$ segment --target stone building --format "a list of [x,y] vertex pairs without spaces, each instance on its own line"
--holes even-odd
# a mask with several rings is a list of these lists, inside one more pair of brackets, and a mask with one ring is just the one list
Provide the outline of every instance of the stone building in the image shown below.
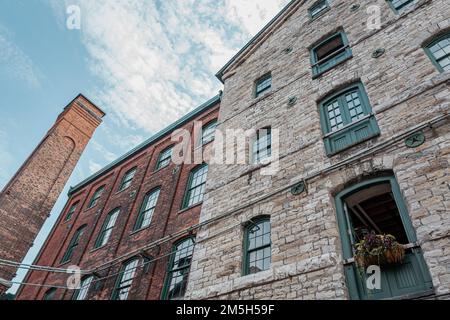
[[[291,2],[217,74],[224,84],[218,128],[222,133],[228,128],[269,129],[253,138],[246,149],[253,159],[248,165],[211,165],[200,219],[204,226],[198,231],[186,298],[194,299],[361,299],[443,297],[450,292],[450,132],[449,119],[450,89],[450,2],[446,0],[376,0],[372,1],[316,0]],[[364,269],[361,273],[355,265],[353,247],[368,232],[393,234],[401,244],[407,245],[403,264],[381,266],[381,288],[368,288]],[[271,175],[261,174],[267,163],[259,160],[277,161],[272,155],[278,144],[273,142],[276,135],[279,142],[279,170]],[[380,25],[376,27],[378,12],[381,18]]]
[[[95,130],[102,122],[101,118],[106,114],[81,94],[70,103],[58,117],[56,121],[40,143],[0,193],[0,259],[16,262],[21,262],[25,256],[52,209],[77,163],[83,151],[90,140]],[[2,264],[0,268],[0,294],[7,290],[10,280],[15,277],[16,269],[13,265]]]
[[[16,299],[64,299],[68,300],[103,299],[123,300],[128,299],[173,299],[183,297],[185,289],[194,242],[195,227],[198,223],[208,167],[200,158],[193,158],[196,152],[204,153],[206,162],[212,145],[221,96],[216,96],[76,186],[70,189],[68,201],[33,265],[54,267],[58,270],[31,270],[23,282],[34,284],[21,286]],[[178,150],[178,130],[184,130],[192,139],[189,149]],[[75,267],[79,267],[79,285],[70,287],[70,275],[64,271]],[[179,163],[170,160],[178,153],[184,160]]]

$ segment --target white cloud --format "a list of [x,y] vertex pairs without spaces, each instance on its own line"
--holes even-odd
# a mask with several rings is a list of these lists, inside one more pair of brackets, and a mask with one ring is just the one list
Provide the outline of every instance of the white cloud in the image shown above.
[[[257,31],[275,15],[288,0],[266,0],[262,1],[242,0],[182,0],[149,1],[137,0],[72,0],[65,3],[69,5],[78,4],[81,9],[81,38],[89,55],[88,62],[92,71],[101,81],[101,85],[89,93],[107,112],[116,125],[149,133],[154,133],[177,119],[199,104],[216,94],[222,85],[213,76]],[[54,0],[53,7],[58,16],[63,16],[65,8],[61,5],[61,1]]]
[[22,49],[17,46],[12,39],[12,34],[4,27],[0,25],[0,74],[3,73],[10,77],[12,77],[25,82],[34,87],[39,87],[43,77],[42,74],[34,64],[33,62]]
[[93,174],[97,172],[103,168],[103,166],[97,163],[92,160],[89,160],[89,170],[91,174]]

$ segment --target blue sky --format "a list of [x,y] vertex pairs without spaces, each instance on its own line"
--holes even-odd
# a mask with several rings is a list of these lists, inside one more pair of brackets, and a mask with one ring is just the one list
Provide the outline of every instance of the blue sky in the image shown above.
[[[163,0],[0,0],[0,124],[0,190],[4,186],[49,129],[64,106],[79,93],[83,93],[106,112],[107,116],[89,144],[39,236],[24,262],[31,263],[67,200],[68,186],[76,184],[197,106],[215,95],[223,87],[214,75],[246,42],[286,4],[289,0]],[[80,29],[68,29],[66,23],[68,18],[67,9],[71,4],[79,7],[81,20]],[[23,278],[25,272],[20,272],[17,281]]]

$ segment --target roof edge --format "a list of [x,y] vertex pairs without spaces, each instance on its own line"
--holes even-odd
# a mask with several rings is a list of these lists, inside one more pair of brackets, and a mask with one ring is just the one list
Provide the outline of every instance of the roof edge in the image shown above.
[[261,29],[250,41],[229,60],[215,75],[223,85],[224,81],[223,80],[223,75],[226,70],[227,69],[253,44],[257,39],[275,23],[295,2],[300,1],[298,0],[291,0],[280,12]]
[[213,107],[219,103],[221,99],[221,94],[219,94],[204,103],[188,113],[184,116],[173,123],[152,136],[148,139],[140,144],[97,172],[87,178],[78,184],[70,188],[68,192],[69,197],[93,181],[111,170],[120,164],[124,162],[137,153],[147,147],[151,144],[160,139],[172,131],[183,125],[202,112],[209,109]]

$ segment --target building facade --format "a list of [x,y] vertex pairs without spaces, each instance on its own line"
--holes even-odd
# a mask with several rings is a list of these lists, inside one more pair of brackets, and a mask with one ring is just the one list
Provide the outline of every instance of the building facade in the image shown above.
[[[378,0],[352,3],[342,0],[293,0],[216,75],[224,84],[224,92],[70,191],[69,201],[35,262],[36,265],[63,268],[78,266],[83,270],[79,290],[66,289],[68,274],[33,270],[24,281],[46,287],[21,286],[18,299],[363,299],[445,297],[450,293],[450,215],[450,130],[448,113],[450,102],[450,3],[445,0]],[[256,132],[246,137],[244,147],[236,147],[232,154],[245,151],[246,164],[175,164],[170,161],[171,133],[178,128],[188,129],[195,141],[204,141],[209,147],[216,124],[215,152],[222,148],[218,134],[233,129]],[[367,287],[365,270],[357,267],[354,256],[355,244],[371,233],[392,235],[406,248],[402,263],[381,266],[380,289]],[[192,132],[196,120],[203,123],[200,135]],[[205,147],[191,145],[191,153]],[[267,169],[276,163],[275,171]]]
[[[174,299],[183,297],[193,248],[195,227],[198,223],[208,167],[206,163],[214,133],[221,96],[216,96],[187,115],[70,190],[67,203],[34,263],[36,265],[57,268],[64,272],[32,270],[23,281],[41,286],[22,285],[18,292],[17,299],[37,300],[64,299],[68,300],[103,299],[123,300],[128,299]],[[173,137],[176,132],[182,132],[191,137],[191,143],[179,150]],[[77,274],[68,274],[63,270],[79,268],[79,284],[71,287]],[[199,151],[204,154],[205,163],[193,157]],[[177,154],[184,160],[179,163],[170,159]]]
[[[198,232],[186,298],[194,299],[380,299],[387,298],[444,297],[450,292],[450,130],[449,119],[450,89],[450,3],[444,0],[424,1],[375,1],[313,0],[292,2],[218,73],[224,84],[218,129],[223,132],[228,128],[267,129],[252,143],[248,143],[247,153],[276,161],[271,155],[279,142],[279,170],[272,175],[262,174],[267,162],[255,161],[246,166],[211,165],[201,217],[202,227]],[[367,286],[367,270],[356,267],[353,247],[371,232],[391,234],[407,248],[403,263],[381,265],[380,286]],[[380,26],[369,28],[379,16]]]
[[82,95],[78,95],[72,102],[68,104],[40,143],[4,188],[0,194],[0,258],[8,263],[0,265],[0,294],[7,290],[9,283],[14,277],[17,270],[12,262],[20,263],[27,253],[52,209],[77,163],[83,151],[97,128],[101,123],[104,112]]

